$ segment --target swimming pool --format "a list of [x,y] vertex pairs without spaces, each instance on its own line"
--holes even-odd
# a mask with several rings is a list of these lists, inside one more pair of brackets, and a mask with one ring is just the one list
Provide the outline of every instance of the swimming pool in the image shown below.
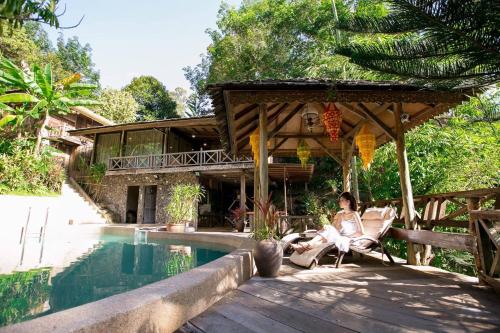
[[181,273],[219,258],[230,252],[230,247],[209,245],[191,241],[168,239],[156,239],[145,242],[139,242],[131,236],[121,236],[104,234],[76,259],[61,266],[49,266],[23,271],[18,271],[0,275],[0,326],[6,325],[46,315],[95,301],[140,287]]

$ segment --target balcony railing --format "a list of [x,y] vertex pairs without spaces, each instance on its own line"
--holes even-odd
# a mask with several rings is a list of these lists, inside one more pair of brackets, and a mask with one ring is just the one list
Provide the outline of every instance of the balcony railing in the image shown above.
[[230,155],[222,150],[207,150],[205,151],[184,152],[155,155],[131,156],[110,158],[108,161],[108,171],[114,171],[134,169],[158,169],[171,168],[194,167],[204,167],[220,165],[232,165],[245,163],[248,164],[253,163],[253,159],[249,157],[238,157]]

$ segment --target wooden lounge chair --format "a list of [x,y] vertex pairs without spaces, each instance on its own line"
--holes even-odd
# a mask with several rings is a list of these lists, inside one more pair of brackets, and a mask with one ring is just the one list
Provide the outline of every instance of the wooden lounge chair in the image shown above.
[[312,238],[317,235],[317,230],[312,229],[308,230],[307,230],[302,233],[292,233],[285,236],[281,239],[281,244],[283,249],[283,253],[291,253],[292,251],[291,245],[296,243],[303,239],[305,234],[308,238]]
[[[354,239],[349,250],[364,254],[368,253],[380,247],[382,254],[382,263],[384,253],[393,264],[394,262],[393,258],[384,250],[382,241],[391,226],[396,214],[394,209],[390,207],[383,208],[368,208],[361,218],[365,233],[364,235]],[[290,261],[297,265],[311,269],[315,267],[323,256],[335,249],[335,243],[327,243],[299,254],[295,251],[290,257]],[[345,253],[339,252],[335,264],[337,268],[341,265]]]

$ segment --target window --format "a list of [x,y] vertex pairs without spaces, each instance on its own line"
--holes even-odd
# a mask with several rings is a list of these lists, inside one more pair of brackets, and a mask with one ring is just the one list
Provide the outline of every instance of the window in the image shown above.
[[119,156],[120,147],[120,143],[121,133],[111,133],[109,134],[98,134],[96,144],[96,163],[104,163],[107,165],[109,158]]
[[162,154],[162,149],[163,133],[159,131],[155,130],[140,130],[138,131],[134,131],[126,132],[126,138],[125,145],[124,156],[132,156],[151,155]]

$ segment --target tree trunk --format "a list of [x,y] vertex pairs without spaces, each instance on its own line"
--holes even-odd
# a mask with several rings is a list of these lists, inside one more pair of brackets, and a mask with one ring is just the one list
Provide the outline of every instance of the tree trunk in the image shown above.
[[37,133],[36,142],[34,151],[35,155],[39,155],[41,147],[43,132],[48,123],[49,117],[48,111],[46,111],[42,119],[42,123],[40,127],[38,128]]

